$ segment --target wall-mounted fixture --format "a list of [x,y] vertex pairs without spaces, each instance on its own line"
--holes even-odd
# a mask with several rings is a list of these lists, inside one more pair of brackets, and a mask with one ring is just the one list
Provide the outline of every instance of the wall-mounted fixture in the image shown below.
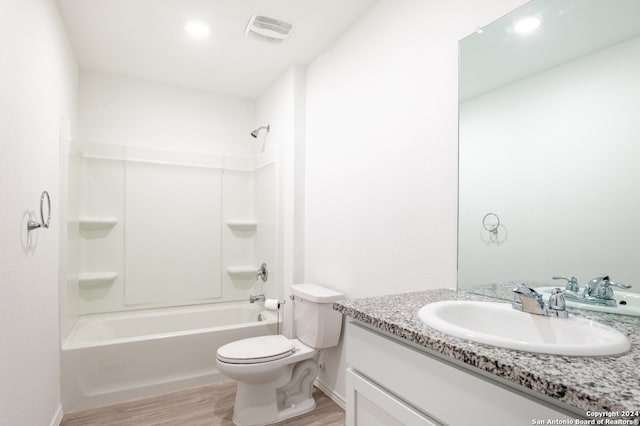
[[[37,222],[31,219],[28,220],[27,225],[27,230],[30,231],[34,229],[41,228],[41,227],[46,229],[49,228],[50,221],[51,217],[51,203],[49,194],[47,191],[43,191],[41,195],[40,202],[40,208],[41,222]],[[44,207],[44,203],[45,197],[47,202],[47,218],[45,222]]]
[[261,126],[254,130],[250,133],[253,138],[257,138],[260,131],[260,130],[265,129],[266,129],[267,134],[270,130],[270,125],[266,125],[268,126]]
[[264,282],[266,282],[268,278],[269,272],[266,262],[263,262],[258,270],[256,274],[256,280],[260,279]]
[[497,214],[493,213],[487,213],[482,220],[482,225],[485,230],[495,235],[497,233],[500,226],[500,219]]

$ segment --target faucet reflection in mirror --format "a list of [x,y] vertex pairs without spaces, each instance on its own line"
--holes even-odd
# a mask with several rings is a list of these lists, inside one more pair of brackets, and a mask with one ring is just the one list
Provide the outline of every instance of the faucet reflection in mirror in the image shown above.
[[[631,284],[640,276],[640,222],[634,213],[640,210],[640,187],[635,159],[640,158],[640,146],[637,142],[640,126],[637,116],[640,102],[640,0],[534,0],[460,41],[459,103],[459,200],[458,289],[480,292],[494,284],[496,296],[505,299],[513,298],[499,283],[524,282],[529,288],[554,288],[556,283],[550,278],[560,271],[571,271],[577,277],[593,277],[605,270],[618,281]],[[613,287],[605,281],[599,285],[595,281],[586,295],[581,288],[567,288],[564,297],[569,298],[608,300]],[[508,239],[502,224],[498,232],[500,244],[490,241],[493,234],[478,220],[490,211],[499,212],[500,218],[508,221]],[[522,16],[536,14],[543,18],[543,24],[533,34],[515,35],[512,26]],[[629,290],[636,293],[640,286],[635,285]]]
[[[594,304],[609,306],[616,306],[617,304],[612,286],[624,289],[628,289],[633,286],[612,281],[609,276],[598,276],[593,278],[587,283],[581,292],[576,277],[568,279],[567,287],[565,293],[566,297],[579,303]],[[553,279],[566,279],[568,278],[554,276]]]

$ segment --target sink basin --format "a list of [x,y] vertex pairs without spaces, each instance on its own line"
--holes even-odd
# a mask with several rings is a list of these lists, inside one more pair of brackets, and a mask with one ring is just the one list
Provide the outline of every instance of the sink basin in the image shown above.
[[443,301],[429,304],[420,309],[419,318],[428,325],[444,333],[477,342],[500,347],[530,352],[576,356],[599,356],[620,354],[630,349],[630,342],[626,336],[612,328],[584,318],[572,317],[565,319],[554,318],[526,313],[513,309],[510,304],[502,303],[467,301]]
[[[571,307],[600,312],[622,314],[620,315],[636,316],[640,316],[640,294],[620,290],[616,288],[614,291],[614,296],[618,305],[614,306],[592,305],[575,301],[565,297],[566,303],[567,306]],[[535,290],[541,294],[546,301],[552,290],[557,287],[550,286],[537,288]]]

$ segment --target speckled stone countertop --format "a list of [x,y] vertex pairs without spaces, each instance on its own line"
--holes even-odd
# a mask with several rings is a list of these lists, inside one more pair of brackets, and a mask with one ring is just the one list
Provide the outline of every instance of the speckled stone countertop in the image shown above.
[[443,355],[558,400],[585,412],[590,411],[640,411],[640,318],[598,313],[581,310],[569,309],[570,315],[585,317],[616,328],[630,339],[632,346],[630,351],[619,356],[587,357],[563,356],[529,353],[495,347],[469,341],[442,333],[422,323],[418,316],[419,309],[429,303],[446,300],[463,300],[498,301],[494,298],[469,293],[443,289],[420,292],[343,301],[334,304],[334,309],[349,317],[385,332]]

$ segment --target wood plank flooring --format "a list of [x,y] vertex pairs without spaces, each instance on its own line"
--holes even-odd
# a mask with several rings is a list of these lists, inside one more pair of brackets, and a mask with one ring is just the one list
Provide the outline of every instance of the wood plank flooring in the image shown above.
[[[219,426],[233,426],[232,420],[233,406],[235,397],[236,383],[231,380],[216,384],[146,399],[65,414],[60,426]],[[345,426],[345,414],[343,410],[319,390],[314,388],[314,396],[317,406],[313,412],[296,418],[277,423],[278,426]]]

